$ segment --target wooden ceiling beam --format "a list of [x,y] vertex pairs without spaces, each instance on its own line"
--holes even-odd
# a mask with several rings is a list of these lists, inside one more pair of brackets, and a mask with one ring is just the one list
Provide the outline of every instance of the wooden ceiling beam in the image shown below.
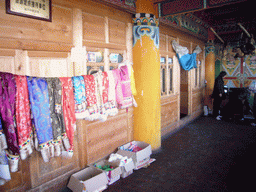
[[180,14],[188,13],[193,11],[197,11],[201,10],[206,9],[223,6],[224,5],[228,5],[236,3],[238,3],[246,1],[247,0],[220,0],[216,2],[217,1],[211,0],[195,0],[191,1],[187,0],[171,0],[173,1],[167,0],[163,1],[159,0],[160,1],[156,0],[153,2],[156,3],[158,2],[159,6],[159,9],[160,17],[165,17]]

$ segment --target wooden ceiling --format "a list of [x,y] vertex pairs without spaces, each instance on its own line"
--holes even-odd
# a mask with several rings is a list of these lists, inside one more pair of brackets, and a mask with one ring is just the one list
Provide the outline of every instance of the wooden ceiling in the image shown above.
[[[224,44],[237,42],[241,37],[241,35],[246,36],[246,34],[242,28],[246,29],[250,35],[256,36],[256,29],[255,31],[256,23],[256,12],[255,1],[251,0],[152,0],[156,3],[159,4],[164,15],[160,17],[165,17],[169,15],[173,15],[190,13],[200,19],[215,31],[220,38],[224,41]],[[216,36],[216,42],[223,43]]]

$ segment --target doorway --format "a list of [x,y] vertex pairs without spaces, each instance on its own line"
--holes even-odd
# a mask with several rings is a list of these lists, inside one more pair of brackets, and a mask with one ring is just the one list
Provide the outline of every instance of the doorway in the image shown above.
[[188,71],[187,71],[182,68],[181,67],[180,74],[180,119],[181,119],[187,116],[188,114]]

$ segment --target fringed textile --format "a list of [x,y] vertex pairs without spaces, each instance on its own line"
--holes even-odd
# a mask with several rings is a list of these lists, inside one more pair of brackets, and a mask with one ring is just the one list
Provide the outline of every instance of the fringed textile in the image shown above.
[[48,87],[49,98],[50,110],[51,121],[52,125],[53,139],[53,145],[51,149],[51,156],[58,156],[61,154],[61,150],[62,134],[65,133],[65,126],[62,107],[62,86],[61,81],[57,78],[46,78]]
[[47,82],[44,78],[31,77],[27,77],[28,88],[29,92],[29,97],[31,106],[31,110],[33,117],[32,122],[34,125],[36,132],[38,140],[39,147],[43,158],[45,162],[49,162],[51,155],[50,147],[52,146],[53,138],[51,120],[50,112],[49,97],[48,91]]
[[15,105],[16,87],[14,75],[9,73],[4,73],[0,72],[0,115],[2,118],[2,124],[3,128],[7,141],[8,148],[11,155],[18,156],[19,154],[18,138],[16,134],[15,112]]
[[82,76],[75,76],[73,77],[72,78],[73,86],[74,90],[75,108],[75,114],[77,119],[82,119],[86,118],[89,114],[87,110],[86,111],[87,104],[86,100],[85,85],[84,77]]
[[100,114],[99,113],[97,105],[96,90],[96,88],[95,79],[93,75],[84,75],[85,86],[86,94],[87,107],[88,113],[89,111],[89,116],[84,119],[87,120],[92,121],[98,119]]
[[19,146],[20,152],[20,156],[22,160],[26,159],[33,151],[33,131],[32,126],[30,109],[29,96],[27,81],[27,80],[26,76],[15,75],[16,89],[16,103],[15,101],[16,109],[16,117],[17,131]]
[[62,84],[62,96],[63,112],[65,123],[66,133],[69,143],[69,147],[67,141],[66,139],[65,141],[65,136],[63,139],[64,145],[68,153],[68,157],[72,157],[73,155],[73,148],[74,132],[76,128],[75,126],[76,126],[75,108],[74,93],[73,86],[71,77],[61,77],[60,80]]

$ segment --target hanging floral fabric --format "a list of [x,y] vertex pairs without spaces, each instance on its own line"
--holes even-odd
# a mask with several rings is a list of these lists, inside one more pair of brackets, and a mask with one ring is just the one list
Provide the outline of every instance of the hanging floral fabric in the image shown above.
[[89,114],[89,116],[85,118],[85,120],[94,121],[92,120],[98,119],[99,115],[100,115],[97,107],[96,88],[95,79],[93,75],[84,75],[85,86],[86,94],[87,107]]
[[51,150],[51,155],[54,156],[59,156],[61,153],[61,148],[62,134],[66,133],[65,132],[65,129],[63,113],[62,106],[62,86],[61,81],[57,78],[46,78],[48,87],[49,98],[50,110],[52,127],[53,137],[53,144]]
[[108,98],[108,102],[107,103],[111,109],[109,113],[107,113],[111,116],[115,116],[118,112],[117,106],[116,103],[115,86],[115,81],[112,70],[111,71],[107,71],[109,82]]
[[4,73],[0,72],[0,115],[2,118],[2,124],[3,128],[7,141],[8,149],[7,153],[8,159],[10,166],[11,172],[15,172],[18,171],[19,152],[18,139],[16,133],[15,112],[15,102],[16,88],[14,75],[9,73]]
[[33,117],[32,122],[34,125],[37,135],[39,147],[44,161],[47,162],[50,160],[51,154],[50,147],[51,149],[53,138],[51,120],[50,113],[49,98],[47,85],[47,81],[43,78],[31,77],[27,77],[28,88],[29,92],[29,97],[31,106],[31,110]]
[[124,65],[120,67],[119,72],[120,70],[121,85],[123,97],[123,101],[119,104],[119,108],[124,108],[131,107],[132,105],[132,96],[131,87],[131,83],[130,79],[127,65]]
[[85,85],[84,77],[82,76],[74,76],[73,78],[72,76],[72,81],[74,90],[75,106],[75,114],[77,119],[83,119],[88,116],[89,116],[88,110],[86,110],[87,104],[86,100]]
[[20,152],[20,156],[22,160],[26,159],[33,151],[33,134],[31,118],[28,89],[26,76],[15,75],[16,89],[16,103],[15,101],[16,108],[16,117],[17,131],[19,146]]
[[68,153],[68,157],[72,157],[73,155],[73,147],[74,132],[76,128],[76,127],[75,106],[73,86],[71,77],[61,77],[60,80],[62,84],[62,96],[63,112],[65,124],[67,139],[68,137],[69,145],[65,137],[65,135],[63,135],[63,140],[65,148],[66,149]]

